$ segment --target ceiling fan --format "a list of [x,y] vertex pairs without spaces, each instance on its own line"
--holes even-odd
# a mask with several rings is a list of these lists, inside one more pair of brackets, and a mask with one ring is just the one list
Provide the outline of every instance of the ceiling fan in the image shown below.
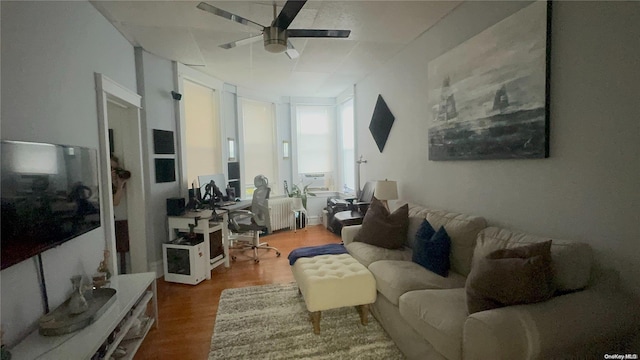
[[259,29],[262,33],[258,35],[224,44],[219,47],[229,49],[258,41],[263,38],[265,50],[274,53],[280,53],[284,52],[292,59],[297,58],[299,55],[288,38],[345,38],[349,37],[351,30],[331,30],[309,29],[287,29],[307,1],[290,0],[285,3],[280,13],[276,17],[276,4],[274,0],[273,7],[274,19],[270,26],[265,26],[226,11],[201,1],[197,6],[197,8],[236,22]]

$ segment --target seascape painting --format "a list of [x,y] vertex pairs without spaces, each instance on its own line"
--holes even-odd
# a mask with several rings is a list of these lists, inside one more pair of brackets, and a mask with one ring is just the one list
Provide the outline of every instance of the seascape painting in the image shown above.
[[548,118],[547,61],[548,57],[547,16],[547,1],[538,1],[524,8],[428,63],[428,103],[432,113],[428,136],[429,140],[429,160],[519,159],[548,157]]

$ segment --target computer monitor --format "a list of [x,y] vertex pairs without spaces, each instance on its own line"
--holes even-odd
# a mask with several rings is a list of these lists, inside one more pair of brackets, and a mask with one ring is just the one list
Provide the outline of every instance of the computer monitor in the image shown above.
[[202,175],[198,176],[198,180],[199,184],[200,192],[201,195],[205,201],[209,201],[211,199],[204,199],[206,192],[206,186],[212,181],[214,181],[219,190],[225,195],[225,190],[227,185],[226,180],[224,174],[213,174],[211,175]]

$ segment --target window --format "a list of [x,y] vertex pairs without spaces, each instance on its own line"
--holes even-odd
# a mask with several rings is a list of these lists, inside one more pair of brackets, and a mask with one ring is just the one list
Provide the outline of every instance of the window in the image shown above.
[[335,106],[301,105],[296,105],[296,112],[297,144],[297,163],[298,175],[304,185],[310,185],[311,188],[320,188],[328,190],[334,190],[333,177],[335,166],[336,153],[335,150],[336,137],[334,116]]
[[352,98],[340,104],[338,118],[340,143],[339,148],[341,160],[341,181],[342,191],[346,193],[355,193],[355,136],[354,121],[353,100]]
[[186,142],[184,146],[186,154],[187,179],[189,184],[197,179],[198,175],[205,175],[223,173],[220,127],[216,103],[215,91],[210,88],[185,80],[184,85],[185,132]]
[[243,128],[243,134],[244,164],[243,172],[244,180],[244,198],[251,198],[255,188],[253,182],[255,176],[261,174],[268,178],[272,196],[278,193],[279,183],[277,167],[277,154],[275,130],[275,116],[274,105],[270,103],[245,99],[242,99],[241,105]]

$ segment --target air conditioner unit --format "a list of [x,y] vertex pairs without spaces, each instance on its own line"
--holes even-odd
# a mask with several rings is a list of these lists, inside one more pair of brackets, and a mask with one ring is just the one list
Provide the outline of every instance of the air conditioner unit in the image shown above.
[[327,191],[333,189],[333,172],[320,172],[318,173],[306,173],[302,174],[302,182],[304,186],[308,185],[308,189],[311,191]]

